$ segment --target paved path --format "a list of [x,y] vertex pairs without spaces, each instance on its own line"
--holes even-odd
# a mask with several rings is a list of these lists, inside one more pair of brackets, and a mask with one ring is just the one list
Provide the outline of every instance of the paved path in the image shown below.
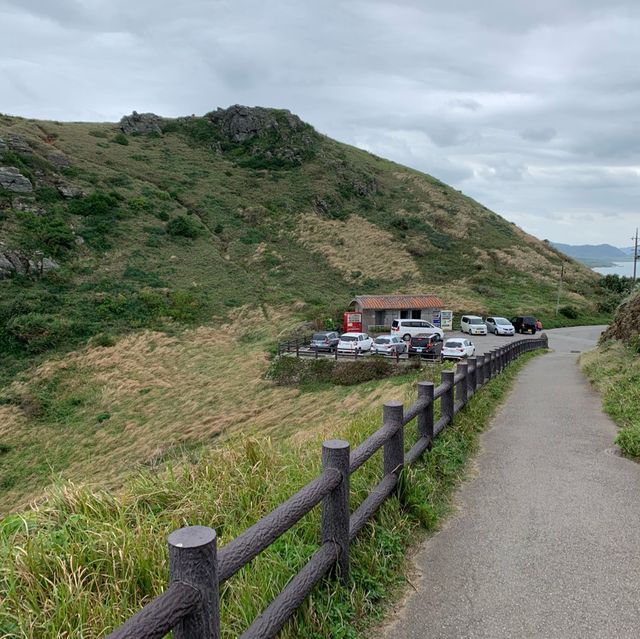
[[576,365],[576,352],[592,348],[602,328],[583,327],[548,331],[553,352],[533,360],[519,374],[516,385],[488,431],[482,437],[482,446],[473,475],[459,491],[459,509],[442,531],[426,542],[416,557],[418,575],[411,579],[417,591],[410,594],[383,635],[389,639],[420,638],[560,638],[640,638],[640,465],[610,453],[617,428],[602,412],[599,397],[592,391]]

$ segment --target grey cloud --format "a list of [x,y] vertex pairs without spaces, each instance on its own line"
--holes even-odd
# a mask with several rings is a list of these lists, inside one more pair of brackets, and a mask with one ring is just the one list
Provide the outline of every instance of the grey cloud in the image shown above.
[[542,127],[540,128],[530,128],[520,132],[520,135],[523,139],[534,142],[547,142],[553,139],[557,135],[557,131],[551,127]]
[[[238,102],[290,108],[328,135],[430,173],[462,190],[530,231],[555,240],[579,241],[598,234],[598,240],[618,244],[638,222],[634,215],[640,195],[638,172],[640,161],[640,5],[630,0],[578,0],[507,3],[502,0],[463,0],[448,4],[433,0],[330,0],[320,3],[277,0],[268,4],[254,0],[182,0],[178,7],[173,0],[0,0],[0,87],[0,111],[41,118],[116,120],[131,109],[174,115],[200,113]],[[597,223],[606,217],[607,229]]]

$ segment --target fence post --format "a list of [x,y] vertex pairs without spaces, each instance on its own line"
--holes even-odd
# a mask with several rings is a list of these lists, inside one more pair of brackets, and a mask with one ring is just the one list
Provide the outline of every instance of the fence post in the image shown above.
[[424,400],[428,402],[427,406],[417,415],[417,430],[418,438],[425,437],[429,439],[429,448],[432,445],[434,437],[433,431],[434,427],[434,384],[431,382],[418,382],[418,400]]
[[331,493],[324,498],[322,506],[321,533],[323,544],[327,542],[334,542],[338,549],[337,572],[342,583],[346,585],[348,581],[349,571],[349,460],[350,449],[349,443],[343,440],[328,440],[322,443],[322,461],[323,469],[333,468],[338,470],[342,476],[342,481]]
[[478,363],[476,357],[472,357],[468,358],[468,364],[473,365],[468,367],[468,379],[467,392],[468,396],[475,394],[477,378],[476,372]]
[[441,416],[446,418],[445,425],[453,422],[454,410],[454,378],[455,374],[454,371],[441,371],[441,382],[447,386],[447,389],[441,397]]
[[403,417],[403,404],[398,401],[390,401],[383,404],[383,423],[386,425],[392,424],[396,427],[394,432],[387,440],[384,445],[384,476],[393,473],[398,474],[404,465],[404,430],[402,425]]
[[299,357],[299,341],[296,337],[295,343],[296,351],[296,357],[300,358]]
[[201,593],[201,605],[195,612],[180,621],[173,629],[173,639],[220,639],[220,629],[219,599],[217,565],[217,542],[215,530],[204,526],[187,526],[170,533],[168,540],[170,582],[181,581],[193,586]]
[[456,368],[456,372],[463,374],[463,379],[459,382],[457,392],[457,399],[462,402],[463,407],[467,404],[468,396],[467,386],[468,368],[468,362],[459,362]]
[[483,383],[485,384],[491,380],[492,372],[492,353],[491,351],[485,355],[483,370],[484,374],[484,379]]
[[475,387],[476,389],[481,386],[484,382],[484,374],[483,370],[484,366],[484,355],[477,355],[476,358],[475,383]]

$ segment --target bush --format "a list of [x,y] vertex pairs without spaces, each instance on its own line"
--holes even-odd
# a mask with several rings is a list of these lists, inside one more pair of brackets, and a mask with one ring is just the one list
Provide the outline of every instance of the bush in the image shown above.
[[75,239],[71,230],[64,220],[59,215],[51,214],[40,216],[25,212],[18,215],[20,226],[18,233],[18,240],[20,247],[28,252],[42,251],[45,256],[61,257],[74,248]]
[[575,307],[571,306],[564,306],[559,309],[559,313],[565,317],[569,319],[576,319],[579,315],[578,311]]
[[129,145],[129,140],[127,136],[122,132],[118,132],[111,140],[111,142],[126,146],[127,145]]
[[333,371],[332,378],[333,383],[346,386],[353,385],[377,379],[382,379],[393,374],[395,370],[394,366],[389,360],[373,356],[350,362],[340,362],[336,363]]
[[29,313],[12,318],[7,323],[7,332],[17,340],[25,345],[30,352],[41,352],[57,344],[69,334],[71,328],[69,323],[53,315],[44,313]]
[[199,236],[201,232],[200,226],[190,218],[181,215],[168,222],[166,229],[168,234],[173,236],[190,238],[193,239]]

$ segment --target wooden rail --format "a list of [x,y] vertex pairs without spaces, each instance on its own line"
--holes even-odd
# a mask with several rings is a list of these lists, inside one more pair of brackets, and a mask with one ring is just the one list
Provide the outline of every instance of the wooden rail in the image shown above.
[[[397,487],[403,467],[413,464],[431,447],[433,441],[478,390],[522,354],[548,346],[546,334],[539,338],[515,341],[488,353],[457,364],[456,371],[442,371],[440,385],[436,388],[432,382],[418,382],[418,399],[406,412],[401,402],[385,402],[382,427],[351,452],[348,442],[340,440],[324,441],[322,449],[322,473],[285,502],[217,552],[215,530],[204,526],[191,526],[174,531],[168,538],[170,581],[167,589],[109,635],[107,639],[159,639],[172,629],[174,639],[216,639],[220,638],[219,585],[247,564],[321,502],[321,546],[267,608],[242,635],[241,639],[267,639],[275,636],[323,577],[332,569],[344,584],[349,575],[349,546],[358,533]],[[384,458],[384,476],[352,514],[349,508],[349,477],[382,447]],[[417,436],[414,446],[405,454],[404,426],[417,419]],[[439,398],[441,418],[434,424],[434,404]]]

